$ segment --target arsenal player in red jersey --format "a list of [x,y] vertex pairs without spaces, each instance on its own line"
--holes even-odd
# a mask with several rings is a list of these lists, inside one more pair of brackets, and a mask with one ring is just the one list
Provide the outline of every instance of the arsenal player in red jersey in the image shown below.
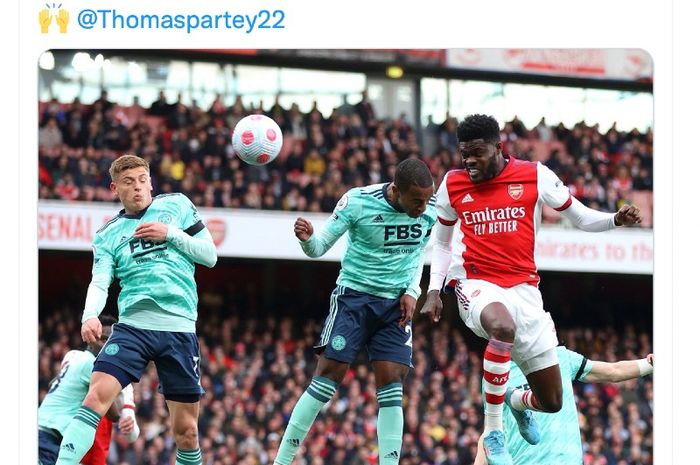
[[[581,230],[598,232],[641,223],[638,207],[627,205],[615,213],[604,213],[586,207],[573,197],[558,176],[541,163],[525,161],[503,154],[498,122],[491,116],[475,114],[467,117],[458,125],[457,133],[464,169],[452,170],[446,174],[438,190],[436,206],[439,218],[432,233],[435,237],[429,291],[421,312],[430,315],[434,322],[439,321],[442,309],[440,290],[454,288],[461,318],[473,332],[489,341],[484,356],[485,402],[484,446],[489,465],[512,465],[512,460],[505,448],[502,421],[503,402],[507,404],[518,422],[520,432],[529,443],[536,444],[540,439],[531,411],[557,412],[561,408],[562,387],[555,348],[558,344],[554,324],[549,313],[545,311],[538,287],[539,277],[534,259],[535,240],[543,204],[554,208]],[[529,390],[506,390],[511,357],[527,376]]]

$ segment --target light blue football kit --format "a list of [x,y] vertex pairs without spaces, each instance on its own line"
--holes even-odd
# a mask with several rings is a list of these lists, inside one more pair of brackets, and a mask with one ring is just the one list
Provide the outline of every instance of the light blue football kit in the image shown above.
[[[526,442],[519,432],[518,425],[512,414],[504,411],[503,424],[507,448],[515,465],[583,465],[583,453],[579,427],[578,412],[572,383],[585,377],[592,370],[592,363],[582,355],[563,346],[556,347],[562,381],[562,409],[556,413],[532,411],[541,432],[539,444],[533,445]],[[508,388],[529,389],[528,381],[516,363],[511,362]]]
[[132,237],[138,225],[148,222],[158,222],[174,226],[191,236],[208,234],[194,206],[185,195],[177,193],[156,196],[150,206],[140,213],[131,215],[122,212],[96,232],[93,243],[94,256],[93,271],[93,282],[97,279],[110,282],[115,278],[120,281],[121,291],[118,298],[119,322],[141,329],[165,331],[195,332],[198,299],[194,277],[194,261],[170,241],[157,242]]
[[307,241],[300,243],[304,252],[311,257],[322,256],[347,231],[347,249],[341,261],[341,270],[336,285],[384,298],[395,298],[401,296],[404,292],[417,298],[421,294],[420,279],[422,275],[423,251],[429,239],[432,227],[437,219],[434,195],[430,200],[426,210],[419,218],[412,218],[392,206],[387,199],[387,191],[389,183],[350,189],[339,201],[324,227]]

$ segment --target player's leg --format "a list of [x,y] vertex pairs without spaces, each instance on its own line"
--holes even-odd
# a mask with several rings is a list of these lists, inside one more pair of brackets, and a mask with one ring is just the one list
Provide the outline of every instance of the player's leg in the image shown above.
[[94,371],[91,377],[89,390],[81,407],[71,421],[63,436],[58,458],[56,462],[57,465],[77,465],[88,450],[92,447],[97,427],[101,418],[107,411],[123,387],[118,379],[107,373]]
[[147,355],[149,348],[147,342],[149,336],[142,331],[117,322],[113,327],[113,332],[108,341],[96,358],[88,392],[80,408],[64,433],[56,465],[76,465],[93,444],[97,426],[100,420],[106,413],[123,387],[134,381],[138,381],[147,362]]
[[202,458],[198,440],[198,426],[199,404],[201,396],[204,392],[200,382],[200,354],[198,340],[196,334],[183,332],[154,331],[157,338],[156,351],[157,355],[154,360],[160,383],[160,390],[164,396],[169,409],[172,423],[172,431],[176,444],[176,460],[175,465],[202,465]]
[[274,463],[280,465],[290,465],[322,407],[332,398],[343,379],[349,365],[355,358],[364,338],[361,321],[359,304],[356,293],[342,286],[338,286],[331,295],[330,310],[320,337],[319,343],[315,348],[321,355],[311,382],[295,405],[282,438]]
[[282,465],[290,465],[297,451],[303,442],[318,414],[323,407],[334,395],[350,364],[327,358],[323,354],[319,360],[312,381],[298,400],[292,412],[280,444],[274,463]]
[[396,465],[400,461],[404,420],[402,403],[403,397],[403,383],[412,364],[412,327],[411,322],[402,327],[399,323],[401,317],[400,299],[385,299],[369,296],[366,305],[369,314],[368,329],[372,332],[367,344],[367,349],[375,376],[378,405],[378,416],[377,431],[379,451],[379,465]]
[[172,423],[172,433],[175,439],[176,447],[177,448],[175,465],[202,465],[202,455],[199,447],[198,436],[199,394],[188,396],[171,396],[182,400],[178,401],[166,397],[166,402],[169,410]]
[[511,355],[516,333],[516,328],[511,302],[498,287],[482,280],[464,280],[457,283],[455,290],[461,318],[476,334],[488,340],[483,360],[484,398],[484,447],[488,464],[512,465],[512,460],[505,447],[505,437],[503,431],[503,407],[510,369]]
[[544,353],[519,364],[528,381],[529,389],[525,390],[519,389],[512,389],[508,391],[508,403],[511,408],[522,411],[526,409],[551,413],[559,412],[562,405],[562,383],[556,350],[552,348]]
[[378,415],[377,431],[379,452],[379,465],[391,465],[398,464],[401,454],[404,421],[402,401],[403,397],[403,384],[409,369],[407,365],[386,361],[374,361],[372,365],[375,376],[377,389]]
[[540,292],[534,286],[520,285],[508,290],[512,300],[517,302],[518,308],[518,320],[521,327],[516,336],[516,347],[512,356],[528,380],[529,389],[509,392],[507,402],[514,410],[521,411],[527,409],[552,413],[557,412],[561,409],[562,401],[562,384],[556,349],[558,342],[555,326],[550,314],[544,310]]

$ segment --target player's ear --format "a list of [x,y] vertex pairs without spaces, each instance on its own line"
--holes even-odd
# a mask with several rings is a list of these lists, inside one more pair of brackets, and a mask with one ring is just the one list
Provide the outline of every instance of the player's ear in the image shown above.
[[391,197],[397,201],[399,201],[398,200],[400,196],[400,192],[398,188],[394,182],[393,182],[389,185],[389,189],[391,192]]
[[115,182],[113,181],[111,182],[110,183],[110,189],[112,193],[117,194],[117,186]]

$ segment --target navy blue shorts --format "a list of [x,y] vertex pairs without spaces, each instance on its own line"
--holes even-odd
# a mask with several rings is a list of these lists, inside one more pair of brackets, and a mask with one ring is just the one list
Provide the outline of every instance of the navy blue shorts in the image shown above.
[[[200,383],[200,356],[198,339],[195,333],[159,331],[139,329],[122,323],[113,324],[112,334],[96,358],[94,369],[112,374],[124,384],[130,382],[138,382],[148,362],[153,361],[156,367],[160,384],[159,391],[165,396],[201,396],[204,392]],[[122,373],[128,374],[129,380],[122,380]],[[110,365],[118,368],[113,374],[110,370]]]
[[323,353],[325,357],[345,363],[352,363],[361,348],[366,347],[370,361],[389,361],[403,364],[412,367],[412,329],[410,321],[403,329],[399,324],[401,316],[400,298],[388,299],[353,290],[344,286],[338,286],[331,294],[329,314],[325,322],[316,350]]
[[38,460],[41,465],[55,465],[57,459],[59,454],[59,450],[62,439],[59,432],[55,432],[51,433],[38,429]]

